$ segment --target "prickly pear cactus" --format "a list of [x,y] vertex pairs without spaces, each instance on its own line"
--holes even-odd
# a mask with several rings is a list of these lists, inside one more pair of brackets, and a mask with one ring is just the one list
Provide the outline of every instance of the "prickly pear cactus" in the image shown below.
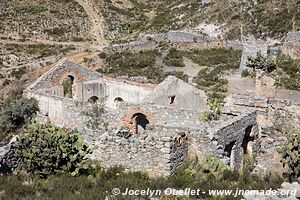
[[278,149],[278,153],[282,153],[282,157],[281,161],[283,164],[283,166],[287,165],[289,168],[289,169],[288,173],[290,177],[295,178],[299,177],[300,175],[300,132],[293,131],[287,134],[288,141],[288,145],[285,147]]
[[12,146],[10,151],[14,153],[9,153],[10,156],[4,156],[4,162],[2,159],[1,163],[14,163],[11,167],[11,172],[17,174],[23,170],[30,173],[39,175],[43,177],[60,172],[70,173],[73,177],[81,172],[79,171],[85,168],[85,156],[92,151],[84,143],[82,137],[71,131],[56,127],[51,124],[37,124],[36,122],[32,122],[23,132]]

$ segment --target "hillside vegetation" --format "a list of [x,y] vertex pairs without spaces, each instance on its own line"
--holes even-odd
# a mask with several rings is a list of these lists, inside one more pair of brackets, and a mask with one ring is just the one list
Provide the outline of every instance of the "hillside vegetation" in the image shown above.
[[88,40],[90,39],[89,30],[90,23],[88,20],[87,15],[79,4],[73,0],[23,0],[4,0],[0,2],[0,35],[1,39],[10,39],[8,38],[25,39],[31,38],[40,39],[52,39],[58,41],[75,41]]
[[220,26],[226,38],[233,39],[239,39],[242,33],[244,35],[251,33],[258,37],[281,37],[290,31],[299,29],[300,23],[300,12],[299,8],[300,2],[297,0],[289,0],[285,1],[277,0],[258,0],[256,5],[252,1],[244,1],[232,0],[228,1],[218,0],[214,0],[209,4],[203,5],[202,1],[194,0],[166,0],[144,1],[140,0],[114,1],[109,0],[97,1],[95,4],[99,7],[106,21],[105,22],[108,30],[106,36],[112,39],[135,35],[145,32],[164,32],[171,30],[186,28],[192,28],[196,27],[200,24],[207,23],[211,23]]

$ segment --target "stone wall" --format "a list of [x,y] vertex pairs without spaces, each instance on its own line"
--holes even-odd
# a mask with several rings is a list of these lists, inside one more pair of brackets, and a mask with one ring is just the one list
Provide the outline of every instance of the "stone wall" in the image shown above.
[[[182,165],[186,159],[188,150],[187,136],[182,130],[177,128],[175,123],[170,122],[169,127],[162,127],[160,123],[153,120],[147,129],[134,135],[127,128],[128,134],[120,134],[122,129],[126,131],[125,124],[122,125],[122,118],[131,110],[136,110],[136,106],[125,105],[118,110],[111,110],[107,109],[107,112],[103,114],[103,118],[108,127],[102,130],[92,130],[87,128],[86,123],[88,116],[82,114],[91,107],[83,103],[77,102],[71,99],[57,97],[47,94],[32,94],[31,96],[39,100],[40,112],[38,117],[38,121],[43,123],[50,121],[60,126],[76,129],[83,134],[86,142],[90,145],[96,148],[92,156],[93,159],[101,160],[102,165],[106,167],[117,165],[121,165],[128,170],[145,171],[152,175],[171,175],[175,169]],[[171,118],[174,112],[168,111],[163,115],[162,121],[167,120],[167,118]],[[162,108],[153,113],[154,117],[162,113],[164,109]],[[150,106],[142,109],[150,111],[155,109]],[[182,117],[188,121],[189,116],[183,113]],[[143,112],[139,110],[138,112]]]
[[300,31],[296,32],[292,32],[288,33],[285,41],[283,45],[283,53],[289,55],[294,59],[300,59]]
[[100,99],[105,99],[105,104],[111,108],[115,108],[120,101],[124,101],[130,103],[138,104],[153,90],[154,86],[150,85],[142,84],[135,84],[135,85],[124,82],[108,80],[103,78],[98,80],[93,81],[89,81],[83,82],[80,88],[81,94],[79,101],[86,102],[90,99],[89,98],[94,96]]
[[[89,145],[97,147],[91,158],[101,160],[103,166],[123,165],[128,170],[140,170],[149,172],[152,175],[171,175],[175,169],[182,165],[191,154],[195,154],[197,158],[201,161],[209,154],[217,154],[226,164],[230,164],[235,168],[240,167],[242,162],[242,151],[241,147],[246,134],[247,127],[251,126],[252,130],[249,136],[253,138],[256,134],[256,117],[255,113],[251,112],[247,114],[236,114],[236,116],[228,116],[224,114],[221,120],[213,124],[209,124],[201,123],[198,119],[199,111],[185,110],[167,107],[159,107],[152,105],[145,104],[141,105],[134,105],[124,102],[119,105],[118,109],[114,109],[106,108],[106,112],[102,116],[105,126],[100,130],[92,130],[87,127],[86,122],[90,118],[83,113],[89,110],[92,106],[85,103],[78,102],[71,99],[62,98],[47,94],[35,94],[30,95],[39,100],[40,108],[39,121],[44,122],[49,120],[57,125],[76,129],[84,135],[85,140]],[[133,116],[138,113],[144,114],[149,122],[143,131],[137,131],[129,124],[134,120]],[[225,154],[225,146],[233,141],[236,141],[236,148],[233,148],[234,156],[231,161]]]
[[143,101],[143,103],[149,103],[154,105],[165,106],[169,106],[189,110],[205,110],[207,106],[207,100],[208,98],[204,91],[198,89],[193,86],[188,84],[180,79],[173,76],[168,76],[163,82],[156,86],[154,90],[148,95],[147,95]]
[[250,38],[246,38],[245,42],[243,44],[243,49],[240,66],[240,71],[248,70],[246,66],[247,62],[249,57],[254,57],[258,54],[256,53],[261,53],[261,55],[266,56],[268,51],[268,47],[266,43],[264,41],[258,40],[257,40],[253,37],[248,37]]
[[99,140],[95,144],[97,148],[91,158],[101,160],[102,166],[109,167],[115,165],[122,165],[126,170],[135,171],[146,171],[152,176],[159,176],[157,175],[168,176],[173,174],[175,170],[183,164],[187,156],[188,147],[186,137],[182,137],[180,140],[176,137],[175,130],[162,130],[159,128],[154,128],[151,130],[147,130],[142,134],[133,136],[126,138],[118,136],[118,129],[114,133],[110,132],[107,132],[101,135]]
[[214,151],[218,156],[224,163],[229,164],[231,168],[238,169],[242,167],[243,161],[243,156],[246,154],[252,155],[256,148],[258,148],[258,126],[256,120],[256,111],[248,111],[248,112],[235,117],[231,117],[228,121],[212,128],[208,128],[208,134],[215,147]]
[[256,96],[264,97],[270,99],[271,99],[275,98],[276,94],[276,91],[275,80],[267,75],[265,72],[258,70],[256,70],[256,77],[255,88],[255,92]]
[[300,129],[300,101],[287,100],[281,99],[271,99],[263,97],[258,97],[252,94],[247,95],[249,96],[237,95],[233,95],[227,99],[227,106],[232,106],[239,107],[244,109],[249,108],[253,109],[257,111],[257,121],[259,128],[259,134],[260,148],[257,154],[257,162],[256,171],[263,171],[267,172],[271,169],[276,172],[280,174],[285,171],[282,166],[282,163],[279,162],[281,155],[275,150],[279,147],[287,145],[287,139],[285,135],[282,131],[286,128],[292,127]]
[[128,51],[139,52],[137,51],[152,50],[158,48],[161,43],[166,42],[172,43],[173,46],[179,49],[184,48],[182,49],[189,48],[201,48],[218,47],[227,46],[220,39],[207,36],[206,35],[189,30],[185,30],[183,31],[170,31],[166,33],[147,35],[125,44],[115,44],[104,48],[103,51],[113,52]]

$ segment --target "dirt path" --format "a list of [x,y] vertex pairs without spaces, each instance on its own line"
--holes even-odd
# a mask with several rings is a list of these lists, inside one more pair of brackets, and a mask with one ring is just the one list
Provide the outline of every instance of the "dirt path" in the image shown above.
[[76,0],[83,8],[86,12],[92,24],[92,33],[94,34],[95,40],[97,43],[98,44],[107,44],[107,41],[105,40],[104,33],[104,28],[103,17],[98,13],[100,13],[98,9],[88,0]]

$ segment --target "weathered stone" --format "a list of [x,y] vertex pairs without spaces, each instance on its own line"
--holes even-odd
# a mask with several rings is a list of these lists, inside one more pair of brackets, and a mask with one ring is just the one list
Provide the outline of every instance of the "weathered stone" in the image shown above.
[[169,154],[171,152],[170,148],[162,148],[160,151],[166,154]]
[[[48,118],[54,123],[58,125],[81,130],[86,141],[90,144],[97,144],[98,148],[94,152],[93,157],[102,161],[102,166],[107,167],[118,165],[123,165],[126,169],[137,170],[143,170],[159,174],[171,174],[187,160],[189,151],[194,152],[195,157],[201,161],[206,155],[215,153],[217,144],[223,147],[217,152],[222,156],[226,145],[236,142],[230,150],[235,154],[233,162],[236,168],[240,167],[243,159],[241,146],[244,138],[251,136],[256,140],[258,129],[252,128],[257,126],[255,111],[245,109],[233,115],[222,114],[219,121],[211,124],[201,123],[198,118],[200,114],[206,106],[207,97],[203,92],[188,84],[174,77],[169,77],[162,83],[158,85],[135,83],[105,78],[96,72],[92,72],[72,62],[68,62],[51,69],[25,91],[26,95],[38,99],[40,103],[40,112],[38,116],[42,119]],[[103,121],[97,131],[90,130],[85,123],[91,119],[83,113],[91,108],[90,101],[92,101],[92,106],[104,106],[95,102],[105,97],[104,105],[108,108],[101,116]],[[63,96],[62,80],[69,75],[74,77],[75,82],[72,88],[74,94],[72,99]],[[246,129],[251,129],[250,134],[246,133]]]

